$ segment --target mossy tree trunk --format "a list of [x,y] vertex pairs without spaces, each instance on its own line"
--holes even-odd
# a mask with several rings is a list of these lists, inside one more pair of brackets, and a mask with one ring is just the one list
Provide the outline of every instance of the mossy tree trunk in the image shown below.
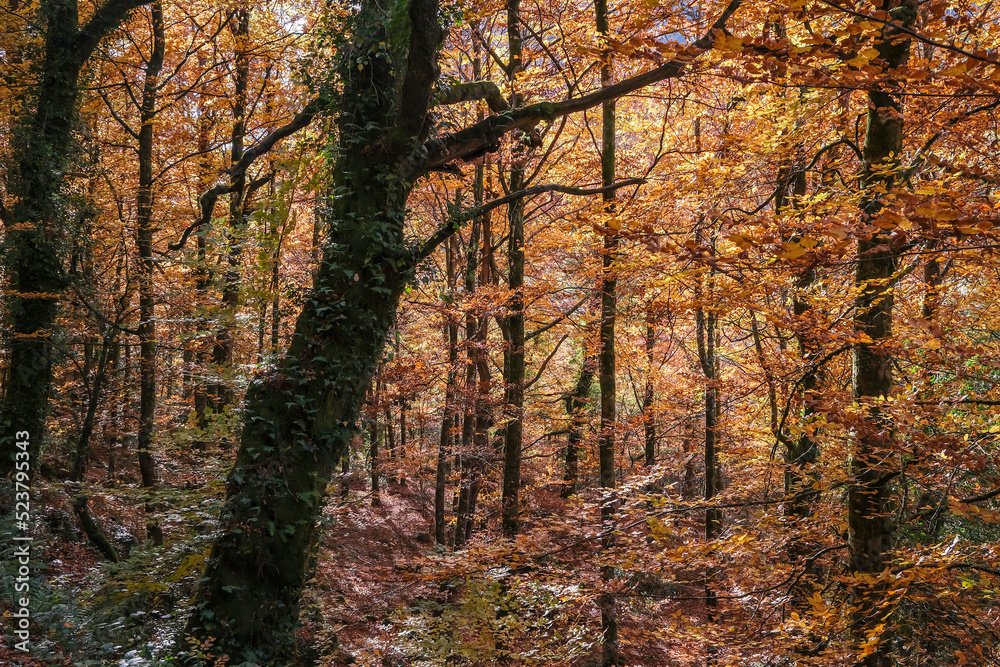
[[[220,519],[220,535],[212,549],[193,612],[180,643],[178,665],[214,664],[226,656],[228,664],[292,665],[299,598],[308,575],[309,556],[317,538],[317,525],[334,469],[355,433],[357,419],[395,318],[399,298],[419,262],[459,229],[459,215],[414,248],[403,238],[407,199],[416,179],[434,168],[497,150],[498,140],[511,131],[529,129],[548,118],[585,110],[658,81],[680,76],[691,58],[684,56],[601,92],[555,104],[542,103],[491,116],[467,128],[431,139],[430,103],[439,75],[437,56],[442,34],[437,0],[361,0],[342,34],[351,35],[350,43],[338,44],[338,148],[331,176],[332,195],[324,212],[327,234],[323,256],[286,353],[271,372],[256,380],[247,391],[241,442]],[[707,50],[741,0],[733,0],[707,34],[693,46]],[[489,416],[477,408],[476,439],[487,440]],[[473,516],[481,479],[474,479],[468,493],[468,517]],[[489,371],[484,359],[478,363],[481,389],[488,390]],[[483,218],[484,247],[489,247],[488,217]]]
[[250,386],[246,401],[246,420],[235,467],[230,476],[221,523],[223,533],[214,547],[188,632],[200,643],[214,636],[213,657],[225,654],[269,664],[290,655],[298,598],[307,575],[307,560],[314,541],[317,520],[333,470],[350,441],[359,411],[395,316],[397,302],[408,275],[391,267],[405,265],[401,236],[405,187],[383,182],[346,150],[337,167],[337,177],[351,183],[333,205],[337,221],[311,296],[299,318],[288,353],[270,376]]
[[300,593],[308,575],[309,556],[316,540],[317,522],[335,466],[352,439],[359,413],[395,318],[399,298],[414,269],[415,254],[404,242],[405,205],[414,181],[399,174],[412,164],[423,137],[432,86],[437,78],[436,54],[441,38],[435,0],[412,0],[384,10],[374,1],[363,2],[353,22],[354,45],[342,46],[339,148],[332,173],[334,195],[327,206],[328,237],[313,288],[298,319],[288,351],[273,371],[248,388],[240,450],[229,478],[221,520],[221,535],[213,547],[183,642],[185,664],[211,663],[227,654],[231,663],[291,664]]
[[68,281],[63,264],[70,250],[67,208],[61,197],[68,157],[74,153],[72,131],[76,121],[79,98],[78,82],[83,67],[102,39],[119,27],[132,10],[144,4],[147,0],[108,0],[97,8],[88,22],[80,26],[78,3],[74,0],[41,0],[39,10],[45,37],[35,86],[29,91],[20,123],[14,138],[13,163],[7,188],[14,205],[1,211],[8,249],[4,261],[10,295],[7,307],[9,342],[8,372],[0,408],[0,477],[5,477],[14,470],[15,432],[29,432],[30,475],[40,467],[38,459],[44,439],[48,397],[51,387],[55,350],[50,340],[55,332],[59,301]]

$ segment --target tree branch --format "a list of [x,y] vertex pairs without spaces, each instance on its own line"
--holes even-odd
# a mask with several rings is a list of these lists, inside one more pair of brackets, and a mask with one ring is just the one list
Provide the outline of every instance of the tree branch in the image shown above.
[[525,336],[525,341],[530,340],[539,335],[552,328],[569,317],[592,297],[588,295],[575,304],[572,308],[548,324],[541,327],[531,332]]
[[856,11],[847,7],[828,0],[819,0],[824,4],[836,9],[856,18],[873,21],[907,35],[923,43],[957,53],[971,59],[995,65],[1000,65],[997,60],[980,56],[959,47],[953,45],[935,41],[895,22],[873,15]]
[[456,84],[439,90],[434,100],[434,105],[451,105],[465,102],[481,100],[486,102],[491,111],[498,114],[509,111],[510,107],[495,83],[487,80]]
[[631,178],[607,186],[596,188],[585,188],[566,186],[555,184],[538,185],[513,192],[505,196],[459,214],[455,216],[428,238],[416,253],[414,259],[414,264],[418,263],[426,258],[442,243],[453,234],[457,232],[466,221],[484,214],[494,209],[522,198],[548,192],[558,192],[564,194],[581,196],[599,194],[616,190],[622,187],[646,184],[645,179]]
[[200,217],[183,232],[179,240],[168,245],[168,250],[175,251],[183,248],[191,234],[204,225],[211,221],[217,200],[221,196],[235,192],[239,187],[233,184],[244,177],[249,166],[259,157],[270,151],[279,141],[308,126],[311,122],[324,108],[324,101],[322,97],[316,97],[311,101],[285,125],[278,128],[267,135],[259,142],[245,152],[238,163],[219,172],[230,176],[231,182],[214,186],[199,197]]
[[560,348],[562,344],[569,336],[567,332],[559,341],[548,356],[543,362],[539,368],[537,373],[531,380],[524,384],[524,390],[527,390],[537,382],[546,368],[550,360],[553,358]]
[[[945,133],[943,128],[929,138],[917,153],[910,166],[905,169],[902,174],[902,179],[908,183],[914,174],[926,163],[930,156],[931,149],[936,141]],[[946,127],[950,127],[980,112],[994,109],[1000,106],[1000,99],[995,102],[977,107],[968,111],[963,114],[956,116],[947,121]]]
[[82,67],[83,63],[88,59],[102,39],[120,27],[130,12],[144,5],[149,4],[152,0],[108,0],[102,6],[97,9],[85,26],[77,33],[75,53],[77,64]]
[[410,177],[416,177],[435,169],[439,169],[456,160],[466,160],[486,152],[496,151],[501,137],[514,130],[528,130],[541,122],[589,109],[631,93],[662,80],[679,77],[694,58],[712,48],[717,37],[725,32],[725,26],[729,18],[741,5],[744,0],[732,0],[703,37],[689,45],[671,61],[646,73],[632,77],[584,96],[554,103],[544,102],[534,104],[489,117],[469,127],[439,139],[429,141],[426,145],[426,157],[414,167],[414,172]]

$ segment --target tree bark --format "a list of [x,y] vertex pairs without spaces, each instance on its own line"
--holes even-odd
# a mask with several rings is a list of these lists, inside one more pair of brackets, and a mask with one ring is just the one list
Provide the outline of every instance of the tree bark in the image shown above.
[[[505,365],[505,393],[504,458],[501,511],[502,534],[510,538],[519,532],[521,465],[521,453],[523,433],[523,411],[525,375],[524,288],[525,257],[524,252],[524,201],[522,197],[507,205],[508,229],[508,284],[511,294],[507,303]],[[508,72],[513,90],[510,107],[521,106],[521,97],[517,90],[517,76],[522,68],[522,54],[520,28],[520,0],[507,0],[507,24],[509,57]],[[513,150],[508,190],[516,192],[525,186],[524,147],[518,144]]]
[[[601,495],[602,549],[613,547],[616,508],[615,487],[616,371],[615,330],[617,315],[617,290],[616,263],[619,241],[617,234],[604,235],[602,258],[601,313],[599,328],[599,378],[601,417],[598,447]],[[617,665],[619,661],[619,647],[617,601],[612,594],[602,594],[598,600],[602,617],[602,666],[607,667]],[[607,186],[615,182],[616,123],[615,99],[602,103],[602,133],[601,164],[602,186]],[[609,35],[608,0],[595,0],[595,22],[598,33],[606,40]],[[602,52],[601,87],[607,89],[613,85],[612,53],[609,48]],[[615,191],[609,191],[603,194],[606,214],[616,216]],[[606,581],[614,580],[614,567],[604,566],[601,577]]]
[[142,0],[109,0],[98,8],[87,23],[80,27],[77,0],[41,0],[40,15],[44,22],[44,40],[37,82],[28,94],[20,124],[19,142],[13,148],[14,163],[9,173],[8,192],[14,204],[4,220],[8,250],[4,259],[9,291],[7,306],[9,324],[8,367],[0,413],[0,479],[14,471],[17,431],[29,432],[30,479],[41,464],[39,457],[45,437],[45,425],[55,352],[50,342],[56,327],[59,302],[68,280],[62,265],[66,252],[61,246],[69,224],[61,196],[67,156],[72,154],[72,134],[79,97],[78,82],[84,65],[102,39],[119,27],[131,10],[146,3]]
[[156,353],[155,298],[153,287],[154,262],[152,253],[154,224],[153,219],[153,151],[158,79],[165,55],[165,40],[162,4],[157,0],[151,7],[152,49],[146,68],[140,114],[141,126],[138,135],[138,152],[139,172],[137,202],[137,246],[139,257],[139,300],[140,320],[138,330],[140,342],[140,413],[137,446],[137,455],[143,487],[146,495],[147,535],[157,546],[163,543],[163,535],[151,497],[158,484],[156,466],[152,453],[152,447],[155,428],[156,396]]
[[[886,558],[891,548],[890,493],[888,472],[881,461],[887,458],[892,446],[892,427],[879,403],[890,395],[892,387],[892,358],[887,346],[892,334],[893,292],[889,282],[897,267],[897,258],[888,232],[880,229],[868,239],[859,239],[854,284],[857,291],[854,319],[855,342],[852,347],[852,385],[854,398],[864,411],[864,421],[856,426],[857,435],[850,468],[852,481],[848,496],[848,510],[850,570],[860,575],[877,575],[887,566]],[[864,163],[863,182],[867,190],[861,206],[863,218],[871,218],[882,209],[879,192],[891,192],[902,149],[903,129],[902,104],[893,94],[899,83],[890,80],[884,89],[871,89],[868,94],[867,126],[863,151]],[[875,624],[883,615],[879,610],[879,586],[858,581],[855,585],[856,608],[854,622],[859,642],[865,639],[865,627]],[[903,66],[909,58],[910,42],[890,27],[884,27],[882,40],[875,45],[887,70]],[[866,667],[889,667],[893,662],[879,635],[866,640],[880,642],[861,662]],[[916,19],[916,6],[908,1],[891,12],[905,28]]]

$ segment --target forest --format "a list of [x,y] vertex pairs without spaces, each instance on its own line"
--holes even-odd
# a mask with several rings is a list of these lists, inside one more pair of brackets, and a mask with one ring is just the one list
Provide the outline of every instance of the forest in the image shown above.
[[0,8],[0,339],[0,664],[16,666],[393,667],[442,665],[935,667],[1000,664],[1000,138],[1000,6],[981,0],[446,0],[5,0]]

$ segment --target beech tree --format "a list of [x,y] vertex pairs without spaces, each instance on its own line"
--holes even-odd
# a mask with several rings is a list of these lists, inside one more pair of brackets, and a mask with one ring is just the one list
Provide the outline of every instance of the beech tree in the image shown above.
[[[422,0],[337,5],[229,3],[225,8],[174,0],[129,13],[82,67],[69,134],[46,236],[65,285],[52,325],[47,444],[36,462],[29,515],[0,517],[32,540],[32,617],[33,658],[45,663],[151,660],[192,664],[599,664],[994,665],[1000,645],[996,605],[1000,490],[997,231],[1000,9],[953,2],[802,0],[765,4],[582,4],[489,0],[458,7]],[[5,225],[18,205],[17,172],[43,80],[45,22],[16,0],[0,18],[0,121],[0,169],[6,306],[46,296],[18,293],[17,225]],[[4,401],[15,401],[23,358],[0,343]],[[7,480],[27,484],[21,444]],[[0,663],[17,662],[18,652],[0,639]],[[1,577],[0,597],[12,597],[12,578]]]
[[[37,17],[43,42],[39,58],[37,82],[28,90],[13,141],[13,165],[7,175],[7,192],[13,206],[0,208],[7,239],[6,263],[9,292],[6,312],[10,323],[8,369],[0,412],[0,476],[6,478],[14,469],[16,431],[28,432],[30,461],[38,462],[46,431],[45,426],[55,353],[51,343],[62,294],[68,283],[65,264],[68,255],[65,240],[74,222],[74,214],[63,197],[64,179],[74,147],[72,134],[80,101],[79,81],[84,67],[102,40],[120,27],[131,11],[147,3],[143,0],[109,0],[98,7],[86,22],[81,24],[79,3],[74,0],[41,0]],[[29,467],[31,476],[37,471],[37,464]]]
[[451,221],[416,245],[404,237],[407,198],[419,177],[488,151],[509,131],[529,131],[540,122],[593,107],[650,84],[682,75],[691,57],[709,48],[741,0],[732,1],[705,36],[690,45],[688,55],[590,94],[559,102],[542,102],[495,114],[462,130],[437,136],[431,115],[440,74],[437,59],[443,33],[437,0],[411,0],[388,4],[363,1],[347,22],[349,39],[339,47],[337,73],[342,91],[338,97],[338,140],[330,175],[333,195],[325,213],[329,230],[313,289],[297,321],[294,337],[278,366],[248,389],[244,430],[221,518],[221,536],[214,545],[185,639],[188,663],[220,656],[271,664],[290,660],[299,601],[315,539],[317,522],[333,469],[352,438],[360,409],[394,320],[399,299],[419,263],[454,233],[464,218]]

